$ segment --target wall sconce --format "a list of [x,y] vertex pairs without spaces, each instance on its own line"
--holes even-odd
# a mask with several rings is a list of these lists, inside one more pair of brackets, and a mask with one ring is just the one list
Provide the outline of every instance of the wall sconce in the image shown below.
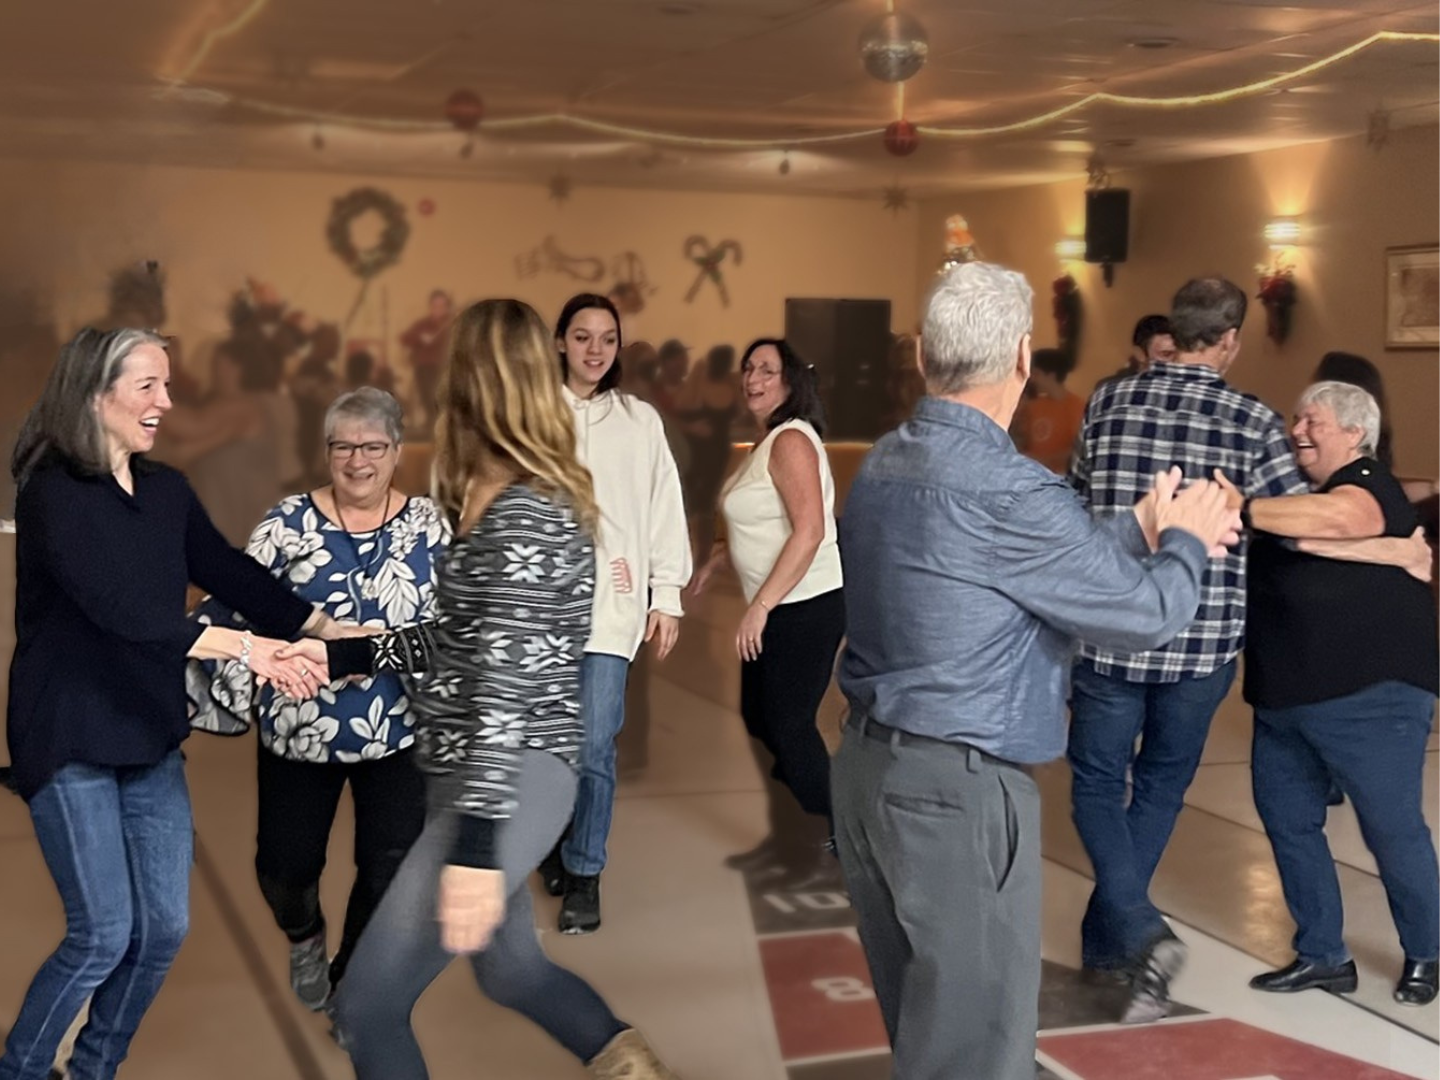
[[1302,233],[1299,220],[1293,216],[1273,219],[1264,226],[1263,235],[1270,248],[1270,261],[1259,267],[1260,287],[1258,296],[1267,314],[1267,336],[1279,346],[1288,338],[1291,329],[1293,309],[1298,299],[1293,255]]
[[1269,244],[1272,251],[1281,251],[1295,246],[1300,242],[1301,228],[1299,220],[1293,217],[1280,217],[1269,222],[1264,226],[1263,233],[1264,238]]
[[1071,237],[1060,240],[1055,246],[1055,253],[1062,262],[1069,262],[1082,261],[1086,253],[1086,243],[1083,238],[1075,237]]

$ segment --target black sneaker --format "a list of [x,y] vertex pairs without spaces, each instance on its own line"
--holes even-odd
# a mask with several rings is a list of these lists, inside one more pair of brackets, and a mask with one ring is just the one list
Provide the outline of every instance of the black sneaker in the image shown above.
[[563,934],[576,935],[593,933],[601,926],[599,883],[599,876],[583,876],[567,874],[565,878],[563,903],[559,917],[559,929]]
[[538,870],[545,892],[552,897],[560,897],[565,891],[566,872],[561,857],[562,839],[539,865]]
[[1171,982],[1184,966],[1189,951],[1184,943],[1172,933],[1167,933],[1148,948],[1134,973],[1130,1001],[1121,1022],[1125,1024],[1139,1024],[1150,1023],[1168,1016],[1171,1009],[1169,991]]

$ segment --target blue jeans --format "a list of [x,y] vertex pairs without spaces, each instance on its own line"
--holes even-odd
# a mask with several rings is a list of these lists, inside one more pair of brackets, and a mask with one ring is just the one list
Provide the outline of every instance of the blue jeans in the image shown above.
[[112,768],[67,764],[30,800],[29,807],[40,848],[61,895],[67,922],[66,937],[34,977],[0,1060],[0,1080],[45,1080],[66,1030],[90,997],[89,1019],[76,1041],[68,1072],[70,1080],[112,1080],[144,1015],[159,990],[188,929],[189,876],[193,857],[193,826],[182,757],[177,750],[154,767]]
[[1336,869],[1324,831],[1331,778],[1353,804],[1367,846],[1375,857],[1405,956],[1420,962],[1440,957],[1440,884],[1435,848],[1423,815],[1422,771],[1435,703],[1429,692],[1393,680],[1341,698],[1301,706],[1256,710],[1252,763],[1255,801],[1274,852],[1286,901],[1298,928],[1293,943],[1300,960],[1332,966],[1350,958],[1343,940],[1343,907]]
[[585,733],[579,764],[580,777],[573,824],[562,850],[562,860],[567,873],[577,876],[599,875],[606,865],[606,844],[612,821],[615,795],[617,758],[616,739],[623,726],[627,678],[630,664],[623,656],[587,652],[581,662],[581,710]]
[[[1207,675],[1171,683],[1135,683],[1099,674],[1085,661],[1074,667],[1068,756],[1073,775],[1072,804],[1074,822],[1093,865],[1096,884],[1082,924],[1082,962],[1088,968],[1115,969],[1133,963],[1168,927],[1149,898],[1148,890],[1201,759],[1214,714],[1235,680],[1234,661]],[[1127,770],[1131,777],[1132,792],[1127,806]]]

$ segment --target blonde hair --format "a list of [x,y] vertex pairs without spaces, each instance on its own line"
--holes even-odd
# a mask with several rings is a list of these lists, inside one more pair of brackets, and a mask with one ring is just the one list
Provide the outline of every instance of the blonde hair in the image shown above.
[[581,525],[593,535],[600,521],[591,474],[578,460],[573,412],[563,398],[559,360],[551,331],[531,307],[512,298],[480,301],[467,307],[454,321],[449,359],[438,389],[437,449],[432,484],[433,497],[458,532],[471,526],[480,513],[472,507],[467,521],[467,499],[474,488],[502,481],[507,474],[529,481],[539,491],[568,502]]

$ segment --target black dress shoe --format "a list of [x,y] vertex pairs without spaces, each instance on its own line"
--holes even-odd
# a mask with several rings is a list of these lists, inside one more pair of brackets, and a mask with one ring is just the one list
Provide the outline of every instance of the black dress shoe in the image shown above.
[[1424,1006],[1435,1000],[1440,991],[1440,964],[1435,961],[1414,961],[1407,958],[1401,977],[1394,993],[1394,1000],[1402,1005]]
[[1293,993],[1313,989],[1319,989],[1338,994],[1352,993],[1357,989],[1358,981],[1357,969],[1353,960],[1334,966],[1323,966],[1297,960],[1285,968],[1257,976],[1250,981],[1250,988],[1272,993]]

